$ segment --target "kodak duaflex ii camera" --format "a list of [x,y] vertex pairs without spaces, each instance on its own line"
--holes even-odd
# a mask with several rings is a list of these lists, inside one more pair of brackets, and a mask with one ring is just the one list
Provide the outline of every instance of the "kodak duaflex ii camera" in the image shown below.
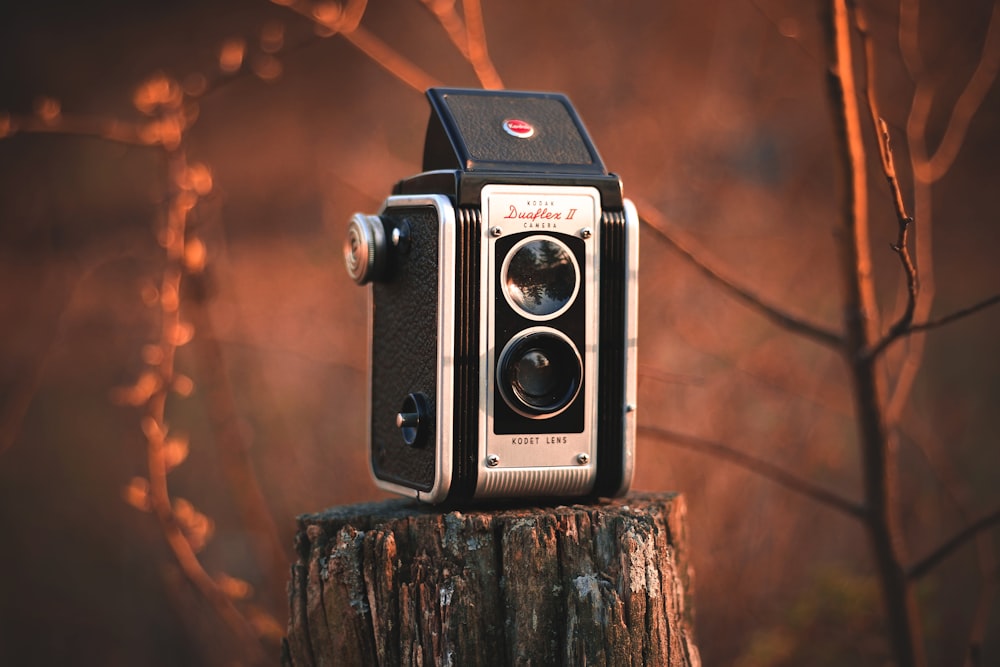
[[425,140],[422,172],[398,182],[377,215],[355,214],[350,222],[344,251],[348,271],[357,283],[370,285],[370,361],[368,422],[371,472],[379,487],[430,503],[461,502],[484,498],[613,496],[625,493],[632,479],[635,437],[638,217],[617,176],[609,174],[569,100],[560,94],[435,88],[427,91],[431,112]]

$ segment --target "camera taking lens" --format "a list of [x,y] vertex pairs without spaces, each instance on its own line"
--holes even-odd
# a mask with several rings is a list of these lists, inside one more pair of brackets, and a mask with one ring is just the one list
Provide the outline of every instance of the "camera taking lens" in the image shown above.
[[538,328],[527,330],[509,342],[500,357],[498,388],[506,403],[518,413],[535,418],[547,418],[559,414],[573,401],[579,392],[583,371],[582,360],[573,343],[565,336],[554,329]]

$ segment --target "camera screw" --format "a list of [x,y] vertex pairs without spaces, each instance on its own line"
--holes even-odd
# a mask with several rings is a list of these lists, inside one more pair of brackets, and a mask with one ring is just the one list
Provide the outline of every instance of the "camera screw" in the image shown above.
[[586,227],[580,230],[580,236],[584,239],[588,239],[592,237],[593,231],[590,227]]
[[584,465],[590,462],[590,457],[588,453],[582,452],[577,455],[576,459],[579,465]]
[[494,237],[498,237],[502,236],[503,232],[502,228],[498,226],[494,226],[490,228],[490,234]]
[[491,454],[487,457],[486,462],[489,467],[495,467],[499,465],[500,459],[498,455],[494,454]]

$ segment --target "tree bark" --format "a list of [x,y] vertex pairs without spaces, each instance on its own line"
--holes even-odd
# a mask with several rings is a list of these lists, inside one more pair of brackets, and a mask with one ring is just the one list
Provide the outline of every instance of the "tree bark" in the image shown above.
[[692,571],[687,559],[685,505],[682,495],[642,495],[585,505],[534,507],[506,505],[464,511],[443,511],[402,500],[347,506],[300,517],[296,543],[299,559],[292,567],[288,634],[281,657],[285,666],[340,665],[633,665],[700,666],[700,658],[693,640]]

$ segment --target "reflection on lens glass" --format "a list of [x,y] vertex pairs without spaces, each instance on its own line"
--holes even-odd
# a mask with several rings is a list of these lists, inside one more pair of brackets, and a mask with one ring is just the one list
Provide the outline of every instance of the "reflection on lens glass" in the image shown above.
[[505,401],[516,411],[535,418],[551,417],[565,409],[575,398],[580,390],[582,379],[582,362],[574,345],[564,336],[554,330],[529,330],[529,332],[510,341],[501,354],[498,377],[498,384]]
[[519,359],[515,361],[512,370],[512,380],[523,395],[530,400],[543,400],[553,392],[557,379],[551,363],[544,351],[536,349],[531,349],[524,353]]
[[563,310],[574,298],[579,280],[578,269],[571,253],[565,245],[551,238],[534,238],[517,247],[509,259],[504,277],[505,288],[511,304],[536,317],[550,316]]

